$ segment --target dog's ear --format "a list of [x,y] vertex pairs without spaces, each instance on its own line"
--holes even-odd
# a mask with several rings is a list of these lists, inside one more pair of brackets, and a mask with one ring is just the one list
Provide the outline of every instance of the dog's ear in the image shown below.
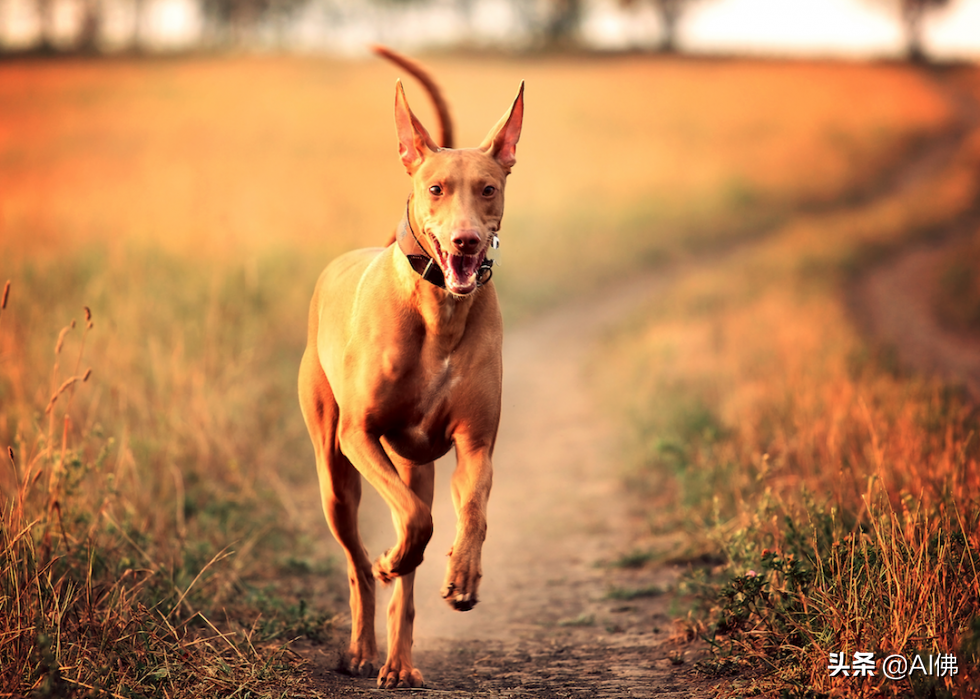
[[396,84],[395,117],[396,126],[399,143],[399,151],[401,159],[409,174],[412,175],[427,155],[439,149],[427,131],[410,110],[400,79]]
[[492,156],[508,173],[516,162],[516,146],[521,134],[524,106],[523,94],[524,90],[524,84],[522,80],[517,97],[510,109],[492,129],[480,147],[485,152]]

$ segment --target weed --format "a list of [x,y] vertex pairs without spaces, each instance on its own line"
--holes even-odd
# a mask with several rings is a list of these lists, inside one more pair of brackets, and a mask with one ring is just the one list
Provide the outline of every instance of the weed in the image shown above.
[[609,567],[624,569],[641,569],[651,562],[656,560],[657,556],[653,551],[639,550],[634,550],[609,563]]
[[590,627],[595,625],[595,617],[591,614],[583,613],[576,617],[559,621],[558,624],[561,627]]
[[652,585],[643,587],[613,587],[606,592],[605,598],[611,600],[624,601],[628,601],[641,598],[647,598],[660,596],[664,594],[665,590],[660,586]]

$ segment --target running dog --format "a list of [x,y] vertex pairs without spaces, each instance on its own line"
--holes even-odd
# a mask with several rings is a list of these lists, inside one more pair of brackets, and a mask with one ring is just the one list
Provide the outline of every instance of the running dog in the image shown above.
[[[441,136],[438,144],[410,110],[401,81],[395,84],[395,121],[401,161],[412,180],[412,191],[393,241],[386,247],[350,251],[329,264],[318,279],[309,310],[308,339],[299,374],[299,401],[314,447],[323,507],[331,531],[347,555],[353,630],[345,669],[356,675],[372,674],[379,658],[374,629],[375,579],[396,584],[388,611],[388,654],[378,676],[378,687],[421,687],[424,679],[412,661],[414,574],[433,532],[434,461],[455,448],[457,463],[450,486],[458,524],[441,595],[457,610],[468,611],[477,603],[492,476],[492,458],[501,408],[502,358],[502,323],[496,294],[490,278],[504,207],[504,185],[513,166],[523,118],[523,82],[513,104],[478,148],[452,149],[449,115],[439,91],[421,66],[387,49],[375,49],[420,80],[438,107]],[[390,509],[398,539],[373,565],[358,533],[357,514],[363,476],[380,494]]]

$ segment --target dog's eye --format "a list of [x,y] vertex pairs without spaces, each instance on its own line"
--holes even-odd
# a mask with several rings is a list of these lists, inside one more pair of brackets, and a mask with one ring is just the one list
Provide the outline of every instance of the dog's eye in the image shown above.
[[490,197],[495,193],[496,189],[492,185],[487,185],[483,190],[482,194],[486,197]]
[[432,195],[437,196],[441,196],[443,193],[442,187],[438,185],[433,185],[429,187],[429,191]]

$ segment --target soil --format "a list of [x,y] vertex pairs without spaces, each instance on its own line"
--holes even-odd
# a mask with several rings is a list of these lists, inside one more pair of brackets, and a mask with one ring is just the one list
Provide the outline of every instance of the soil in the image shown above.
[[[468,613],[455,612],[438,596],[444,570],[442,555],[452,544],[454,521],[447,484],[454,460],[446,458],[437,464],[436,530],[416,579],[415,661],[425,678],[427,690],[448,697],[697,697],[710,695],[710,683],[695,676],[694,661],[705,652],[701,645],[678,641],[672,634],[676,600],[670,592],[682,571],[667,564],[631,569],[607,565],[637,548],[633,536],[647,529],[632,519],[632,499],[624,489],[614,426],[592,398],[587,367],[604,330],[622,319],[664,281],[650,277],[628,283],[593,301],[572,304],[509,331],[505,337],[504,409],[494,461],[495,473],[479,605]],[[327,696],[364,696],[378,693],[374,678],[353,678],[334,671],[347,640],[338,637],[335,643],[294,647],[310,663],[312,688]],[[387,509],[379,497],[366,491],[361,511],[365,543],[371,552],[383,551],[394,537]],[[379,593],[378,638],[384,639],[383,612],[388,595]],[[633,591],[634,599],[615,599],[612,590]]]

